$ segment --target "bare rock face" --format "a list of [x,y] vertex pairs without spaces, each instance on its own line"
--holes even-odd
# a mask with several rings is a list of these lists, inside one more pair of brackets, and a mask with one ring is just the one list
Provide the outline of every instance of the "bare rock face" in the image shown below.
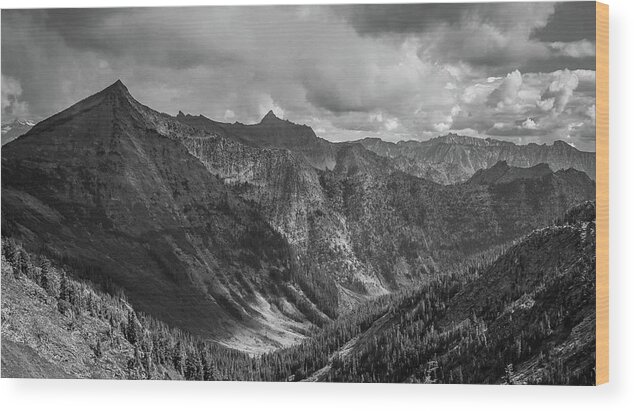
[[[310,375],[308,381],[362,382],[370,380],[398,382],[504,384],[548,384],[591,385],[595,383],[595,245],[596,232],[594,203],[585,202],[568,211],[554,224],[534,231],[501,252],[492,260],[476,267],[478,274],[466,280],[456,281],[446,277],[400,299],[395,299],[383,309],[378,302],[373,307],[379,312],[372,317],[371,325],[366,325],[342,343],[326,365]],[[351,359],[364,358],[353,367]]]
[[3,123],[1,129],[1,143],[3,146],[8,143],[14,140],[24,134],[28,132],[35,124],[35,122],[29,120],[23,119],[16,119],[10,122]]
[[[324,170],[312,168],[301,150],[293,149],[292,134],[282,143],[269,142],[269,146],[279,144],[276,148],[258,149],[237,142],[247,140],[236,127],[230,135],[210,119],[179,115],[186,123],[222,134],[228,138],[185,140],[191,153],[202,160],[210,171],[220,176],[227,184],[240,184],[242,196],[256,202],[268,221],[289,241],[296,256],[297,269],[305,278],[304,288],[324,311],[335,306],[340,311],[371,295],[381,294],[417,283],[452,264],[523,234],[550,221],[575,202],[594,197],[594,183],[586,177],[566,194],[561,193],[569,182],[564,182],[543,164],[530,169],[514,168],[507,177],[509,185],[499,188],[493,184],[496,180],[446,187],[402,173],[391,159],[378,156],[357,143],[331,143],[335,153],[333,168]],[[294,125],[269,113],[261,123],[294,129]],[[526,186],[536,188],[527,193]],[[311,145],[299,136],[304,145]]]
[[313,167],[321,170],[332,169],[334,165],[334,158],[336,154],[335,145],[316,136],[313,130],[309,126],[296,124],[279,118],[270,110],[259,123],[247,125],[239,123],[230,124],[213,121],[201,115],[197,116],[180,114],[175,118],[184,123],[202,129],[249,146],[261,148],[280,148],[292,150],[304,159]]
[[548,164],[553,171],[572,168],[584,172],[594,181],[596,165],[594,153],[580,151],[562,141],[557,141],[552,145],[540,145],[534,144],[520,145],[488,138],[484,139],[449,134],[449,135],[421,142],[417,141],[404,141],[392,143],[370,138],[358,141],[366,148],[382,156],[391,158],[399,169],[407,173],[443,184],[449,184],[466,181],[478,170],[492,167],[499,161],[506,161],[511,167],[532,167],[541,163]]

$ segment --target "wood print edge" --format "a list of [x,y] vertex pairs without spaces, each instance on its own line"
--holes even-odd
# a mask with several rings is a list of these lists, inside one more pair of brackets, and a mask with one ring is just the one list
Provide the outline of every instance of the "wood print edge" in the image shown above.
[[608,5],[596,2],[596,154],[597,168],[596,212],[597,234],[596,267],[596,385],[603,384],[609,382],[609,9]]

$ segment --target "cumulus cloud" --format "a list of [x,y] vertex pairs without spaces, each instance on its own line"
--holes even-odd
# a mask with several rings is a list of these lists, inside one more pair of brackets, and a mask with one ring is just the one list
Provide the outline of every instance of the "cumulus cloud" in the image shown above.
[[[522,71],[530,71],[541,65],[545,71],[551,71],[574,59],[579,68],[580,58],[585,58],[581,63],[584,68],[594,69],[593,51],[594,45],[594,9],[584,4],[574,3],[563,7],[557,3],[508,2],[504,3],[376,5],[352,6],[345,8],[343,14],[361,35],[377,37],[417,37],[422,39],[420,53],[423,57],[454,64],[466,64],[474,71],[485,69],[500,74],[518,68]],[[581,23],[585,28],[579,30]]]
[[523,81],[522,76],[518,69],[507,75],[505,79],[501,83],[489,96],[487,102],[491,106],[500,106],[513,104],[517,98]]
[[446,123],[443,122],[439,123],[435,123],[434,126],[434,130],[442,133],[450,129],[451,125],[451,124]]
[[521,123],[521,127],[525,129],[529,129],[532,130],[537,129],[537,125],[533,119],[529,118],[528,118]]
[[563,112],[572,96],[574,91],[579,86],[579,80],[576,74],[566,69],[560,72],[556,73],[556,79],[552,81],[546,90],[542,93],[539,105],[540,108],[545,111],[553,111],[557,114]]
[[[452,116],[451,132],[468,128],[477,131],[480,136],[490,136],[523,143],[549,143],[558,139],[574,142],[579,149],[594,150],[592,115],[595,101],[594,92],[594,72],[587,70],[559,70],[551,73],[521,73],[521,82],[517,74],[510,73],[503,78],[487,78],[475,79],[471,85],[465,87],[461,97],[460,112]],[[580,123],[584,125],[570,130],[568,125]],[[575,89],[575,76],[578,80],[578,85]]]
[[22,87],[20,83],[17,79],[2,74],[1,79],[1,95],[2,117],[5,118],[28,118],[30,115],[28,103],[24,101],[21,101],[22,91]]

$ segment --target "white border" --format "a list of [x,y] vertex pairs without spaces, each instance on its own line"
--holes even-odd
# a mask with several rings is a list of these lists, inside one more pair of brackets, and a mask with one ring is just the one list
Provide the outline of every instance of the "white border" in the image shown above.
[[[341,384],[223,383],[60,380],[0,380],[0,409],[7,410],[118,410],[124,409],[149,410],[285,410],[419,410],[476,410],[507,409],[518,410],[568,409],[583,410],[630,409],[634,403],[634,325],[634,275],[631,249],[634,230],[634,197],[631,191],[634,178],[634,127],[630,120],[634,112],[633,61],[630,44],[634,38],[634,3],[630,0],[605,1],[610,4],[610,99],[611,117],[610,138],[611,218],[610,283],[611,349],[610,384],[598,387],[437,386],[372,384]],[[87,1],[49,0],[2,0],[1,8],[87,7]],[[233,4],[348,3],[344,1],[237,0],[232,1],[186,0],[187,5]],[[89,2],[91,6],[109,7],[124,6],[174,6],[176,1],[153,0],[100,0]],[[367,0],[363,3],[383,3],[396,1]]]

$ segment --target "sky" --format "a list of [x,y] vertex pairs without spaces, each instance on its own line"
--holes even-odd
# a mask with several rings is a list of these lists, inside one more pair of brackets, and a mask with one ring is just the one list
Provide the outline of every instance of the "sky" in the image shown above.
[[520,144],[564,141],[584,151],[595,151],[595,7],[593,2],[541,3],[505,3],[282,6],[16,10],[2,10],[1,24],[2,38],[2,122],[15,118],[41,120],[121,79],[135,98],[154,109],[174,115],[179,111],[227,122],[256,123],[271,109],[280,117],[311,126],[319,136],[336,142],[376,136],[388,141],[427,139],[452,132],[464,135],[502,139]]

